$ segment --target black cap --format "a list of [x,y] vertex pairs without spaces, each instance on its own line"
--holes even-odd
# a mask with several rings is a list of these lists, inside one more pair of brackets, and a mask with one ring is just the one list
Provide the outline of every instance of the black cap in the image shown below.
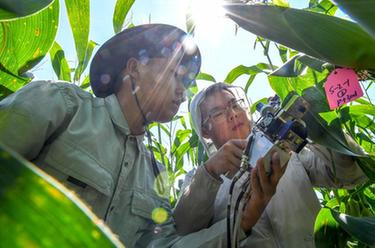
[[194,44],[186,33],[180,29],[171,25],[161,24],[147,24],[133,27],[122,31],[114,36],[103,44],[93,58],[90,68],[90,77],[91,87],[94,93],[98,97],[105,97],[116,92],[118,79],[130,58],[136,58],[146,63],[149,58],[158,58],[169,57],[182,48],[184,54],[180,64],[183,68],[183,83],[186,88],[193,82],[200,69],[201,63],[201,56],[198,47]]

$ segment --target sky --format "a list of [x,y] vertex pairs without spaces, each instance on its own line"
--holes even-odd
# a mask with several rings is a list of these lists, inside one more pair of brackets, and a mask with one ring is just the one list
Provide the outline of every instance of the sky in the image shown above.
[[[248,32],[239,28],[236,35],[234,22],[217,14],[221,11],[215,3],[219,0],[197,0],[194,9],[199,11],[194,11],[197,21],[197,25],[194,39],[200,49],[202,56],[202,64],[201,71],[210,74],[215,77],[216,81],[223,81],[230,70],[239,65],[251,66],[261,62],[267,63],[267,59],[263,54],[263,49],[259,46],[254,50],[254,46],[255,36]],[[151,22],[171,24],[185,30],[185,14],[186,0],[136,0],[128,14],[125,23],[143,24]],[[112,23],[113,12],[116,0],[108,0],[104,1],[96,0],[90,0],[90,32],[89,39],[93,40],[100,45],[102,44],[114,34]],[[73,67],[77,65],[77,60],[75,50],[74,43],[66,12],[64,1],[60,1],[61,5],[60,12],[60,22],[56,40],[62,47],[69,64]],[[260,74],[256,78],[249,90],[249,97],[252,102],[274,94],[268,83],[266,76]],[[32,71],[37,79],[57,79],[49,60],[49,56],[48,56]],[[309,1],[299,1],[295,0],[290,2],[291,6],[298,8],[306,7]],[[278,58],[271,62],[277,65],[282,65],[275,49],[271,49],[270,53],[272,58]],[[248,78],[244,76],[236,80],[234,84],[244,86]],[[186,113],[188,104],[184,103],[180,109],[180,114]],[[206,82],[199,82],[199,88],[207,86]],[[84,75],[87,75],[88,71],[87,69]]]

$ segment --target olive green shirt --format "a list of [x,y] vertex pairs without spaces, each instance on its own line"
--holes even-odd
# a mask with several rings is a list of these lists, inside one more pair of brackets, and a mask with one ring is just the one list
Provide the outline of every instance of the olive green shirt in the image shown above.
[[[95,214],[105,222],[127,247],[220,247],[225,246],[225,225],[220,225],[185,236],[177,236],[171,208],[168,200],[157,194],[154,185],[155,177],[153,172],[149,153],[143,143],[144,135],[135,136],[131,134],[115,94],[104,98],[96,98],[73,84],[60,82],[36,81],[30,83],[15,93],[0,102],[0,141],[20,154],[56,178],[66,186],[76,192],[91,208]],[[164,223],[155,223],[152,217],[152,212],[162,209],[169,215]]]

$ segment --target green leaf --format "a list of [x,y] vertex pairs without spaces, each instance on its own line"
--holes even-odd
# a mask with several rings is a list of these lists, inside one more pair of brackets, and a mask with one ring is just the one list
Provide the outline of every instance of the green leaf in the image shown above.
[[199,138],[195,132],[193,132],[189,140],[190,146],[192,148],[198,147],[199,142],[200,144]]
[[356,115],[352,113],[351,114],[351,118],[355,120],[357,126],[360,127],[364,129],[368,129],[369,130],[375,134],[375,125],[374,121],[370,119],[370,118],[365,115]]
[[289,92],[293,91],[294,89],[290,78],[273,76],[269,76],[268,79],[271,87],[280,98],[283,99],[289,94]]
[[289,5],[288,1],[284,0],[272,0],[273,5],[278,6],[285,7],[289,7]]
[[9,95],[13,93],[13,92],[1,85],[0,86],[0,101]]
[[54,1],[52,0],[40,0],[36,1],[24,0],[2,0],[0,3],[0,21],[7,20],[9,20],[30,15],[42,10],[48,6]]
[[188,129],[186,123],[185,118],[183,115],[182,118],[181,117],[180,122],[182,126],[184,129]]
[[257,101],[251,105],[251,109],[250,110],[251,114],[255,113],[256,109],[256,107],[258,104],[258,103],[262,102],[260,103],[268,104],[268,98],[264,97],[266,98],[263,98]]
[[74,79],[75,81],[79,81],[81,76],[83,72],[86,68],[90,60],[94,49],[98,44],[95,42],[91,40],[90,40],[87,45],[86,54],[84,60],[81,64],[80,63],[75,71],[74,75]]
[[318,1],[314,4],[310,6],[309,7],[307,10],[316,12],[321,13],[327,14],[333,16],[336,12],[338,8],[331,0],[321,0],[323,1]]
[[318,113],[324,112],[328,112],[329,110],[325,99],[325,95],[317,87],[311,87],[303,91],[303,98],[310,104],[310,108],[305,115],[303,119],[307,126],[309,138],[315,142],[331,149],[338,152],[352,156],[359,157],[366,157],[366,155],[354,147],[349,146],[348,142],[346,140],[342,130],[341,124],[338,118],[332,120],[328,124]]
[[314,232],[315,244],[317,248],[345,247],[346,242],[348,237],[347,233],[343,231],[343,230],[340,226],[335,220],[332,215],[330,209],[322,208],[319,213],[315,221]]
[[354,19],[357,23],[375,39],[375,19],[373,15],[374,13],[375,5],[375,1],[361,0],[335,0],[335,1],[341,9]]
[[365,69],[375,69],[375,40],[355,23],[335,17],[303,10],[273,6],[236,4],[234,5],[225,5],[228,11],[227,15],[237,23],[241,27],[255,34],[271,40],[311,56],[333,64],[342,66]]
[[17,18],[17,14],[13,12],[9,11],[5,9],[0,8],[0,20],[7,20],[15,18]]
[[355,217],[341,213],[338,212],[334,210],[331,210],[332,215],[334,218],[346,232],[358,239],[360,241],[366,244],[371,246],[375,245],[375,238],[374,234],[375,226],[375,218],[373,217]]
[[43,172],[38,168],[4,147],[0,144],[0,226],[4,227],[0,233],[1,246],[6,247],[110,247],[122,246],[108,229],[104,227],[84,204],[68,190],[54,179]]
[[257,75],[250,75],[250,76],[247,82],[246,83],[244,90],[247,94],[249,89],[249,88],[253,82],[256,76]]
[[375,117],[375,106],[373,105],[354,105],[349,107],[350,110],[349,110],[351,114],[356,115],[371,115]]
[[23,76],[25,72],[29,70],[41,61],[42,58],[46,55],[54,40],[58,26],[59,10],[59,1],[55,0],[52,5],[33,15],[16,19],[9,21],[0,21],[0,84],[9,91],[15,91],[29,81],[30,79]]
[[292,77],[296,77],[302,74],[302,73],[307,66],[319,72],[323,72],[323,67],[322,67],[325,62],[315,58],[306,55],[300,54],[296,54],[285,63],[277,69],[270,73],[269,75],[275,76]]
[[243,75],[255,75],[262,72],[266,73],[268,70],[272,69],[270,66],[270,65],[263,63],[259,63],[259,64],[252,66],[248,67],[243,65],[240,65],[231,70],[226,77],[224,81],[226,83],[230,84],[234,82],[237,78]]
[[59,80],[64,80],[69,82],[71,81],[71,77],[70,72],[71,70],[65,57],[65,56],[64,52],[59,44],[55,41],[49,52],[53,68]]
[[287,56],[288,48],[284,46],[280,45],[276,45],[279,52],[279,55],[283,63],[285,63],[287,60]]
[[[302,66],[302,68],[305,67],[302,74],[299,69],[290,69],[290,71],[284,71],[280,70],[277,74],[282,75],[280,74],[291,75],[300,73],[301,75],[298,77],[289,77],[269,76],[268,78],[271,86],[275,91],[282,99],[289,94],[290,91],[294,91],[301,95],[304,90],[319,84],[323,80],[327,77],[327,70],[321,73],[314,71],[308,67]],[[326,102],[325,95],[324,96],[323,101]],[[318,106],[322,105],[317,103],[319,104]],[[284,69],[288,70],[287,68]]]
[[191,149],[190,144],[189,142],[186,142],[182,144],[177,148],[175,158],[176,156],[176,166],[175,171],[178,170],[182,169],[183,165],[183,158],[184,154],[185,154]]
[[121,31],[126,17],[129,11],[133,4],[134,4],[135,0],[117,0],[116,3],[113,16],[113,24],[114,32],[117,33]]
[[0,65],[0,94],[1,98],[3,98],[11,94],[24,85],[32,80],[31,78],[25,78],[17,76],[3,68],[1,64]]
[[274,76],[290,77],[294,77],[299,76],[306,67],[300,63],[298,63],[297,59],[304,55],[298,54],[294,56],[281,66],[277,69],[270,73],[269,75]]
[[189,137],[191,133],[191,130],[189,129],[185,129],[187,130],[178,130],[175,136],[175,137],[172,148],[172,153],[177,150],[178,150],[179,146],[183,143],[185,139]]
[[369,179],[374,180],[375,180],[375,165],[374,167],[375,161],[375,156],[371,156],[373,157],[363,157],[357,158],[357,162],[358,164]]
[[85,61],[88,45],[88,41],[90,26],[90,0],[65,0],[65,3],[67,11],[68,17],[72,31],[78,60],[78,73],[75,73],[74,80],[79,81],[80,76],[83,70],[81,69]]
[[90,79],[88,74],[82,82],[80,86],[82,89],[87,89],[90,85]]
[[201,72],[196,76],[196,80],[203,80],[207,81],[216,82],[215,78],[211,75],[203,72]]
[[310,56],[304,55],[297,59],[301,62],[301,63],[319,72],[323,72],[324,70],[323,66],[326,62],[315,58]]
[[359,140],[359,143],[363,149],[369,153],[372,153],[375,148],[375,144],[374,140],[373,140],[367,135],[363,132],[358,132],[360,133],[356,133],[356,139]]
[[163,130],[168,137],[171,137],[171,133],[170,132],[166,126],[160,123],[154,122],[149,125],[150,130],[151,128],[156,126],[160,126],[161,130]]

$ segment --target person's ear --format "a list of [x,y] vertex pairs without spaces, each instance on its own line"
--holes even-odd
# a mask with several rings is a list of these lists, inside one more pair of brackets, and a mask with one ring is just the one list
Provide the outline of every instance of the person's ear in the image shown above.
[[131,59],[128,59],[125,70],[126,74],[133,78],[138,79],[139,73],[139,62],[138,60],[134,58],[129,58]]

